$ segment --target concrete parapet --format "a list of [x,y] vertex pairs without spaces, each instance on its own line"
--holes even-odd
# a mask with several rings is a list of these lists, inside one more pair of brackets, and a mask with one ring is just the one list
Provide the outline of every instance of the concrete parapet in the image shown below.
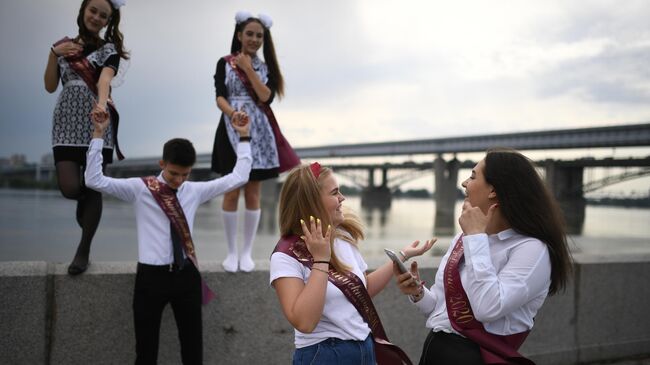
[[51,288],[48,264],[44,262],[2,262],[0,266],[0,323],[2,336],[0,336],[0,364],[43,364],[49,361],[49,351],[50,307]]
[[[55,265],[42,262],[1,262],[0,267],[0,321],[3,335],[0,339],[0,364],[115,364],[134,363],[134,339],[131,303],[134,281],[135,263],[94,263],[86,274],[76,277],[66,276],[65,265]],[[650,275],[650,258],[603,259],[583,256],[577,258],[575,277],[566,292],[548,299],[537,317],[535,327],[521,351],[539,364],[574,364],[650,354],[650,317],[644,312],[650,305],[650,288],[644,281]],[[202,266],[204,277],[217,294],[217,299],[204,307],[204,358],[206,364],[289,364],[293,347],[293,330],[282,314],[274,291],[268,284],[268,262],[258,262],[257,270],[249,274],[223,272],[217,262],[208,262]],[[427,333],[422,316],[392,284],[374,300],[390,339],[404,349],[415,362],[419,358],[422,344]],[[159,364],[179,364],[180,360],[176,329],[171,309],[166,308],[161,326]],[[434,278],[435,267],[423,265],[422,277]]]
[[650,306],[650,287],[647,281],[650,276],[650,265],[646,262],[614,262],[606,264],[592,262],[579,265],[579,286],[576,292],[577,316],[577,335],[580,345],[580,360],[585,362],[621,356],[626,357],[650,352],[650,316],[647,311]]

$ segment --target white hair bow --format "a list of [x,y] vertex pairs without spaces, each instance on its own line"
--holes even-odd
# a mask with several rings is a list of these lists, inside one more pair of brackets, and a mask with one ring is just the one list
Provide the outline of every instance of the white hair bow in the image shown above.
[[122,6],[125,5],[126,1],[127,0],[110,0],[113,6],[117,9],[118,9]]
[[[235,16],[236,23],[239,24],[249,19],[254,17],[251,12],[245,11],[238,11]],[[265,14],[260,14],[259,13],[258,18],[265,28],[270,29],[273,24],[272,18],[269,16]],[[114,1],[125,1],[123,0],[111,0]]]
[[261,14],[262,13],[258,14],[258,16],[259,19],[262,23],[267,29],[270,29],[273,24],[272,18],[269,16],[265,14]]
[[252,17],[253,17],[252,13],[251,13],[247,11],[238,11],[235,16],[236,23],[238,24],[243,22]]

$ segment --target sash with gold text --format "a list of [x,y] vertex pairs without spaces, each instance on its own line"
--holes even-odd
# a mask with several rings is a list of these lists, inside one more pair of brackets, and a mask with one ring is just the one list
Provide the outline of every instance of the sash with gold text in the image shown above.
[[225,61],[229,63],[253,100],[254,100],[257,105],[265,114],[272,128],[278,153],[279,163],[279,172],[285,172],[300,164],[300,159],[282,133],[272,110],[268,104],[260,102],[247,75],[235,65],[235,59],[236,54],[224,56]]
[[444,270],[444,281],[445,297],[448,316],[452,326],[456,331],[479,345],[483,359],[486,364],[518,364],[535,365],[532,361],[524,357],[517,351],[526,338],[530,331],[504,336],[493,334],[486,331],[482,323],[475,319],[470,303],[461,281],[458,266],[464,257],[464,250],[461,235],[453,249]]
[[[141,178],[152,195],[158,204],[170,221],[181,239],[183,243],[182,247],[185,254],[192,262],[198,271],[199,267],[189,227],[182,208],[175,193],[168,185],[161,182],[154,176],[149,176]],[[215,295],[202,278],[201,280],[202,292],[202,304],[206,304],[212,300]]]
[[[97,98],[98,96],[97,84],[98,80],[96,73],[95,68],[81,52],[65,58],[70,66],[81,78]],[[121,160],[125,158],[119,147],[117,135],[118,134],[119,120],[119,115],[109,93],[109,97],[107,101],[107,108],[110,115],[111,126],[113,133],[112,137],[118,159]],[[56,42],[53,46],[67,42],[72,42],[73,40],[65,36],[64,38]]]
[[[367,290],[360,278],[350,271],[346,274],[338,272],[330,268],[328,274],[328,280],[339,289],[356,309],[370,328],[373,336],[376,359],[378,365],[387,365],[412,364],[406,353],[397,346],[389,342],[377,312],[374,306]],[[273,252],[281,252],[295,259],[311,270],[313,263],[313,258],[307,248],[306,244],[294,235],[281,237]]]

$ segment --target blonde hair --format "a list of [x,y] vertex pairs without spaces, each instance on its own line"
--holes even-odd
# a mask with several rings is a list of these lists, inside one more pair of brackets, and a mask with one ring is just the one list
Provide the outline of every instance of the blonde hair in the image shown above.
[[[320,174],[317,179],[312,172],[309,165],[301,165],[291,170],[280,192],[279,211],[280,234],[283,236],[292,235],[302,236],[302,229],[300,219],[309,222],[309,216],[321,219],[322,228],[332,224],[331,219],[322,202],[321,193],[321,182],[333,173],[331,169],[324,167],[320,167]],[[336,271],[345,273],[351,269],[339,260],[334,251],[333,244],[335,238],[340,238],[356,245],[358,241],[364,239],[363,227],[357,215],[348,209],[344,209],[344,221],[336,229],[330,240],[331,256],[330,263]]]

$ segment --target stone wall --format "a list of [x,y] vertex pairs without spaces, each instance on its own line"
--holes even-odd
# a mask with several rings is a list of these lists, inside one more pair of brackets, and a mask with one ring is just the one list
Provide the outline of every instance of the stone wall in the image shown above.
[[[0,340],[0,364],[125,364],[134,362],[134,337],[131,305],[136,263],[94,263],[86,274],[74,278],[65,274],[66,266],[40,262],[0,262],[0,322],[2,329]],[[537,317],[535,327],[521,351],[539,364],[571,364],[615,359],[650,354],[650,316],[645,312],[650,306],[650,259],[642,257],[611,257],[605,258],[578,257],[574,279],[566,292],[548,299]],[[268,263],[259,261],[257,270],[251,273],[224,273],[217,262],[208,262],[201,267],[207,281],[217,294],[217,299],[204,307],[204,356],[206,364],[289,364],[293,348],[293,330],[282,314],[274,291],[268,284]],[[416,363],[428,330],[424,327],[424,319],[392,283],[374,300],[390,339],[402,347]],[[164,314],[160,337],[159,364],[180,364],[178,339],[171,309],[167,308]],[[421,268],[424,277],[434,277],[435,266]]]

